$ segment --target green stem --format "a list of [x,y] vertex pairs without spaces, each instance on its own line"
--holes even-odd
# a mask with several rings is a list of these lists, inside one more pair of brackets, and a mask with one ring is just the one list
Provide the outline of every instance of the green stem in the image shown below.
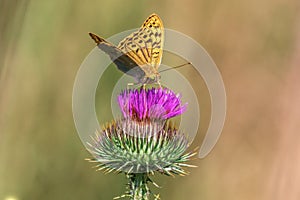
[[150,198],[150,190],[147,184],[149,181],[150,180],[147,173],[133,173],[131,174],[127,174],[127,176],[129,180],[129,185],[131,200],[149,200]]

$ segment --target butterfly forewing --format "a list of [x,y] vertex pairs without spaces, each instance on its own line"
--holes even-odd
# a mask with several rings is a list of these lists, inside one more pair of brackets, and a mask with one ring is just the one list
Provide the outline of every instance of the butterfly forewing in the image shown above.
[[130,75],[134,77],[138,80],[144,77],[145,75],[144,71],[138,67],[138,65],[134,60],[124,53],[124,52],[114,45],[110,43],[104,39],[92,33],[89,33],[89,34],[93,40],[97,43],[98,48],[99,48],[103,51],[110,56],[110,58],[116,65],[119,70]]

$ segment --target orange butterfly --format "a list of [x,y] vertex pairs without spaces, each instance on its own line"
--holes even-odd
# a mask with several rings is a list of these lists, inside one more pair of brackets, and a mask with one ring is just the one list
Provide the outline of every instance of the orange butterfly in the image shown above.
[[134,77],[138,83],[145,84],[158,83],[159,85],[160,75],[158,69],[161,63],[162,56],[163,50],[164,34],[164,30],[162,21],[157,14],[152,14],[146,19],[141,28],[137,31],[132,33],[124,39],[116,46],[110,43],[104,39],[92,33],[88,33],[91,37],[96,43],[99,49],[100,49],[110,56],[111,60],[115,63],[118,69],[127,74]]

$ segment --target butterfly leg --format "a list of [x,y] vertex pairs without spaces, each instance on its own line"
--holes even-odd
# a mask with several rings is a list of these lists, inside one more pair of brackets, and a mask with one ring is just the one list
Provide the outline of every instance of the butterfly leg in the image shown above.
[[[127,85],[127,89],[130,89],[130,87],[138,86],[140,83],[128,83]],[[144,87],[143,86],[143,88],[144,88]]]
[[136,84],[132,83],[128,83],[127,86],[127,90],[128,90],[130,86],[134,86]]
[[157,83],[159,86],[159,88],[161,88],[161,84],[160,81],[157,81]]

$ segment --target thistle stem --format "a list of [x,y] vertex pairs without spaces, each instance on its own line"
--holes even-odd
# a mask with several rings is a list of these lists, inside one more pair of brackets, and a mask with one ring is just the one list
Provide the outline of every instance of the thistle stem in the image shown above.
[[127,178],[129,179],[129,185],[131,200],[149,200],[150,198],[150,190],[147,184],[149,181],[150,180],[147,173],[133,173],[131,174],[127,174]]

